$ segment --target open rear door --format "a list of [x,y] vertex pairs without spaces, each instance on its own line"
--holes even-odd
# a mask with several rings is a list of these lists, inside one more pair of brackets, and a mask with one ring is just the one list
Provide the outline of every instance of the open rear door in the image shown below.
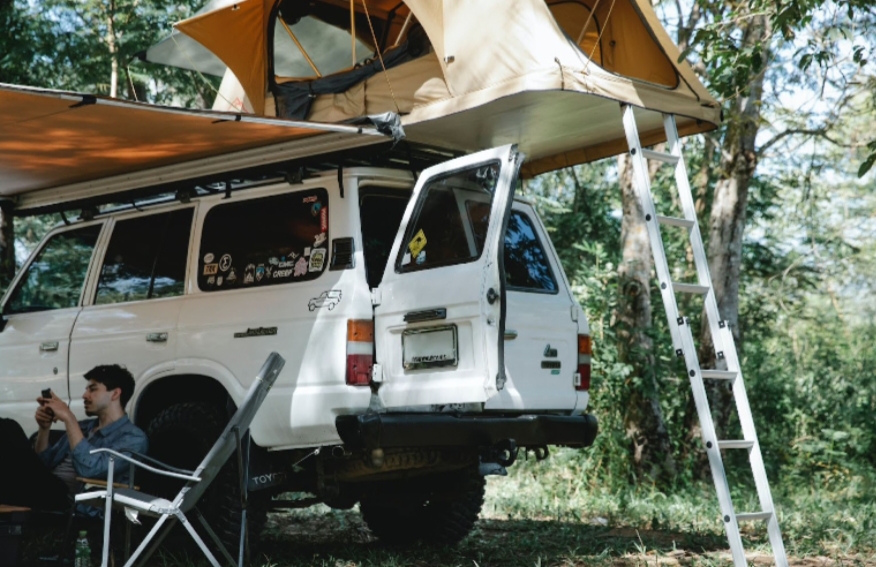
[[[376,291],[375,334],[377,361],[381,366],[383,382],[378,392],[386,408],[485,402],[502,387],[505,379],[503,346],[505,299],[502,265],[504,234],[518,172],[523,156],[517,152],[515,144],[456,159],[425,170],[418,181],[392,248],[382,282]],[[484,203],[489,203],[489,216],[484,215]]]

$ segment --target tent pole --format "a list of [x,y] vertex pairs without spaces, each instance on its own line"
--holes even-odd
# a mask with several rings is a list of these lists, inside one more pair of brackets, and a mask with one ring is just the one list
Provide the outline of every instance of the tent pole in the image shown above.
[[411,22],[413,16],[413,12],[409,9],[409,13],[403,24],[401,29],[393,46],[393,47],[397,47],[400,43]]
[[355,0],[350,0],[350,10],[351,32],[351,45],[352,61],[352,65],[354,68],[357,62],[356,53],[356,36],[355,13]]
[[279,20],[288,34],[302,54],[319,79],[322,75],[313,61],[283,18],[279,16]]

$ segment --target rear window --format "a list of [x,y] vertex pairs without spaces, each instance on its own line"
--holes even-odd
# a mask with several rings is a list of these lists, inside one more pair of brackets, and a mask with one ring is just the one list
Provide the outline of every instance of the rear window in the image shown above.
[[328,264],[328,195],[326,189],[318,188],[294,193],[217,205],[207,213],[202,232],[198,262],[198,285],[201,290],[210,291],[245,288],[312,280],[320,276]]

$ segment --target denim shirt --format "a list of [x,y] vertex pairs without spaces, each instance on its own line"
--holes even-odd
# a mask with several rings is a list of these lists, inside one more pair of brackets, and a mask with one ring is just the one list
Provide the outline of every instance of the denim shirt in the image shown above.
[[[131,422],[126,415],[91,435],[98,424],[98,418],[78,422],[85,438],[72,450],[72,460],[75,471],[81,477],[106,480],[110,455],[106,453],[91,454],[90,451],[96,448],[108,448],[121,453],[135,452],[145,454],[148,448],[148,442],[145,433]],[[37,455],[51,471],[60,464],[70,452],[70,445],[66,433],[55,444]],[[115,458],[113,482],[126,483],[129,477],[129,465],[126,460]]]

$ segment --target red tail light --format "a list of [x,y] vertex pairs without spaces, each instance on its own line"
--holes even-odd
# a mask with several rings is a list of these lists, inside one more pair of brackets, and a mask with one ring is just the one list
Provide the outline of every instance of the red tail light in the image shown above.
[[373,337],[374,333],[373,320],[348,320],[347,329],[347,360],[346,381],[347,385],[364,386],[370,385],[373,362]]
[[578,370],[575,382],[575,389],[579,391],[586,391],[590,389],[591,375],[591,363],[592,349],[591,340],[589,335],[578,335]]

